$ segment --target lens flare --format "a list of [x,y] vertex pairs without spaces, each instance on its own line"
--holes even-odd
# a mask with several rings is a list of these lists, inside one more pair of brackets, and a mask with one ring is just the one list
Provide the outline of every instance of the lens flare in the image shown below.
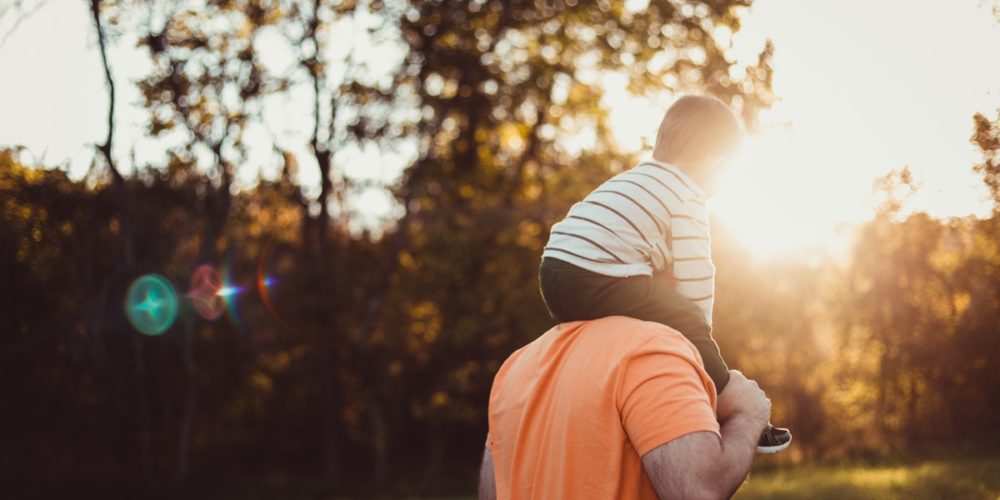
[[129,321],[139,332],[148,335],[160,335],[170,328],[177,317],[178,305],[177,295],[173,286],[166,278],[157,274],[146,274],[133,281],[126,294],[125,305],[125,311]]
[[288,276],[295,263],[295,256],[294,251],[281,245],[276,246],[270,245],[265,245],[261,252],[257,267],[256,288],[265,309],[274,321],[283,326],[288,326],[283,317],[279,313],[276,304],[275,295],[280,289],[281,280],[278,276]]
[[191,299],[194,306],[199,315],[207,320],[215,320],[225,312],[226,306],[223,291],[227,289],[223,284],[223,278],[216,268],[207,263],[198,267],[192,275],[190,282],[190,290],[186,297]]
[[246,336],[248,333],[243,323],[243,319],[238,306],[238,302],[239,297],[246,289],[246,287],[239,285],[234,273],[234,259],[233,254],[236,250],[231,248],[226,254],[222,264],[222,286],[217,290],[217,295],[222,301],[225,309],[237,330]]
[[277,317],[271,300],[270,288],[277,283],[277,280],[266,276],[263,269],[258,270],[257,289],[263,304],[272,317]]
[[216,294],[217,296],[225,298],[231,297],[239,294],[244,291],[243,287],[233,286],[225,286],[220,288]]

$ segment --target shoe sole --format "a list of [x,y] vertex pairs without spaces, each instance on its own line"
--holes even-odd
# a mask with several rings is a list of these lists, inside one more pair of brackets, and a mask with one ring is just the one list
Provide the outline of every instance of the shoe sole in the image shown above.
[[792,441],[791,435],[789,440],[783,444],[772,446],[757,446],[756,450],[758,454],[772,454],[777,453],[788,448]]

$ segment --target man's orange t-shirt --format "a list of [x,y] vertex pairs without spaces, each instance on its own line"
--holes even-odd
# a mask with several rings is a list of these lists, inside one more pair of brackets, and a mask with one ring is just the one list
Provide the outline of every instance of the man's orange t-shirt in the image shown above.
[[657,498],[641,463],[642,455],[678,437],[697,431],[720,432],[715,413],[715,389],[694,346],[677,331],[660,324],[617,316],[592,321],[563,323],[509,356],[494,380],[489,403],[489,433],[487,441],[493,460],[498,499],[539,498],[622,499]]

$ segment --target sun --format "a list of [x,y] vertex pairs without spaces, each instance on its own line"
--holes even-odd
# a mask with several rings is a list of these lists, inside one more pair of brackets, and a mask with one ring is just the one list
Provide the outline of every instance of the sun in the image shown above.
[[844,221],[844,214],[839,209],[837,183],[826,182],[826,174],[798,148],[790,130],[783,128],[774,128],[747,137],[741,150],[726,168],[721,178],[719,191],[711,200],[713,215],[726,232],[735,236],[739,243],[757,256],[767,257],[789,255],[817,250],[834,251],[841,246],[844,235],[838,229]]
[[[846,197],[845,179],[820,158],[805,153],[794,137],[794,130],[789,127],[770,126],[746,138],[740,151],[724,170],[719,181],[719,190],[710,202],[714,220],[726,234],[735,236],[736,242],[759,257],[785,256],[819,249],[838,251],[845,246],[844,236],[838,233],[838,226],[855,215],[844,212]],[[620,83],[613,80],[605,88],[610,120],[616,141],[624,151],[638,151],[655,140],[655,132],[670,99],[639,98],[628,94]]]

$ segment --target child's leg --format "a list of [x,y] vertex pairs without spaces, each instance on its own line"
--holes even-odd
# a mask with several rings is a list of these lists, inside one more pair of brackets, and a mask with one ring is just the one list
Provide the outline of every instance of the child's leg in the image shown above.
[[645,315],[644,319],[668,325],[681,333],[695,346],[702,358],[706,371],[715,384],[717,392],[721,393],[728,383],[730,375],[728,366],[722,357],[718,346],[712,335],[712,328],[705,320],[704,313],[696,304],[676,291],[674,287],[650,278],[651,285],[648,297],[640,309],[640,314]]
[[553,317],[559,322],[594,319],[615,315],[627,316],[646,321],[658,322],[679,331],[695,345],[703,360],[706,371],[715,384],[720,393],[729,380],[729,371],[711,334],[711,329],[697,305],[681,295],[672,287],[654,280],[651,276],[639,276],[620,278],[604,276],[556,259],[544,259],[540,271],[540,282],[543,298]]
[[[691,341],[701,355],[706,370],[720,394],[729,381],[729,371],[711,334],[711,329],[697,305],[681,295],[671,286],[648,276],[621,278],[603,276],[555,259],[543,259],[540,271],[540,286],[544,301],[553,317],[559,321],[591,320],[616,314],[664,324],[678,331]],[[792,438],[789,430],[768,425],[758,442],[758,453],[774,453],[789,447]]]

